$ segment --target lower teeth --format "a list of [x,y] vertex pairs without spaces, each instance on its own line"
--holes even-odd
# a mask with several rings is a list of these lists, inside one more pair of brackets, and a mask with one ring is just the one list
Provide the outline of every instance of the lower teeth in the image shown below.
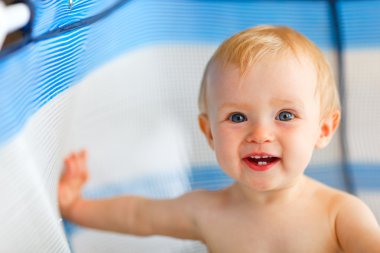
[[267,162],[263,162],[259,161],[258,164],[259,165],[267,165]]

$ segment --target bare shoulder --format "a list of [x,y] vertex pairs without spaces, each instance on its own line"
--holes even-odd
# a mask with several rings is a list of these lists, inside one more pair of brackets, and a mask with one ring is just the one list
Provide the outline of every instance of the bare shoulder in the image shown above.
[[354,218],[364,219],[362,218],[368,219],[368,222],[372,222],[373,224],[377,224],[376,219],[373,213],[363,200],[358,197],[338,189],[336,189],[309,178],[307,182],[311,191],[313,201],[318,205],[323,205],[331,220],[334,223],[341,220],[346,220]]
[[373,224],[371,225],[378,227],[377,221],[374,214],[369,207],[363,200],[356,196],[336,189],[325,186],[326,196],[330,196],[331,205],[336,212],[336,218],[337,222],[345,222],[352,221],[349,223],[353,223],[352,219],[359,220],[363,222],[367,222],[367,225]]
[[360,198],[345,192],[330,187],[308,178],[314,196],[319,204],[324,203],[327,212],[331,219],[333,231],[336,236],[339,245],[343,252],[356,252],[360,253],[365,252],[373,252],[380,253],[380,228],[375,216],[368,206]]
[[337,211],[342,208],[347,207],[347,205],[362,206],[366,206],[362,200],[357,197],[353,195],[338,189],[329,186],[310,178],[309,177],[308,182],[312,187],[314,196],[322,201],[326,201],[332,209],[333,208],[337,210]]

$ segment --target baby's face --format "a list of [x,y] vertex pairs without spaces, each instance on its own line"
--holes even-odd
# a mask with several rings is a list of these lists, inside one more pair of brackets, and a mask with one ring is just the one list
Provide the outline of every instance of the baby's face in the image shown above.
[[300,179],[311,158],[313,151],[321,135],[319,94],[316,93],[316,84],[317,80],[315,68],[307,58],[302,57],[298,59],[292,56],[278,57],[267,57],[254,64],[247,72],[245,76],[241,76],[239,69],[234,66],[230,65],[223,69],[216,64],[209,72],[207,92],[208,116],[207,124],[210,130],[209,142],[216,152],[217,160],[224,171],[235,180],[259,191],[266,191],[289,187]]

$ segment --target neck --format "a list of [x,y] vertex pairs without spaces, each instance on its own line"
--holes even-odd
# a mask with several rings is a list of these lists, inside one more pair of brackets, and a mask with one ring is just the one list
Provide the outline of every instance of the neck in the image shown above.
[[236,183],[232,186],[232,190],[238,195],[243,197],[240,199],[251,204],[259,206],[265,206],[272,205],[281,204],[293,201],[299,198],[299,197],[303,192],[305,188],[306,178],[304,175],[302,175],[292,183],[283,187],[279,189],[264,191],[260,191],[252,189],[247,186]]

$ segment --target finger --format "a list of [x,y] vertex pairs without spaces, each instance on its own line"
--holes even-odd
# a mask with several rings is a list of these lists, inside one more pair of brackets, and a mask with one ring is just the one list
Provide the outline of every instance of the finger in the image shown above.
[[81,173],[80,170],[80,165],[78,159],[79,161],[78,154],[75,152],[73,152],[68,160],[68,173],[69,177],[73,179],[78,178],[80,178]]
[[70,187],[79,187],[87,180],[88,174],[87,168],[86,166],[86,162],[82,157],[84,156],[82,152],[74,152],[69,155],[69,156],[65,158],[64,162],[65,166],[64,171],[61,177],[60,182],[61,182],[67,185],[70,185]]
[[79,153],[81,158],[82,158],[86,160],[87,160],[87,151],[85,149],[81,149],[81,151]]
[[72,159],[74,167],[75,172],[75,176],[78,177],[81,175],[81,161],[80,156],[78,152],[74,152],[76,153],[73,153],[73,157]]
[[86,152],[83,150],[81,150],[79,154],[79,158],[80,158],[81,165],[85,165],[86,163],[87,158],[86,156]]
[[73,156],[69,156],[71,157],[67,160],[67,167],[68,177],[70,177],[71,178],[76,176],[76,165],[75,160]]
[[85,150],[81,150],[80,155],[79,153],[80,159],[80,164],[81,176],[84,181],[86,181],[88,177],[88,173],[87,158],[87,152]]

